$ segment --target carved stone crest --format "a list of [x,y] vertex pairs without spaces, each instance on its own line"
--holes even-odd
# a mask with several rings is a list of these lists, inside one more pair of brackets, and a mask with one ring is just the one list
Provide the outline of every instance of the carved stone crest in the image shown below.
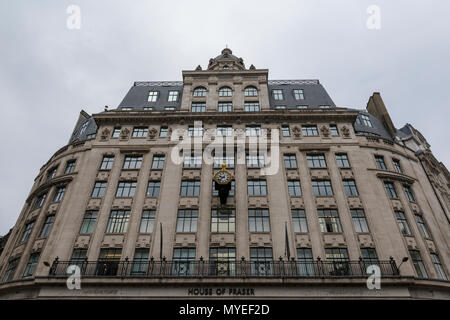
[[156,130],[153,126],[149,131],[149,139],[153,140],[155,139],[158,132],[157,129]]
[[123,128],[120,133],[120,139],[128,139],[128,135],[130,134],[130,130],[127,128]]
[[298,126],[294,126],[292,129],[292,133],[293,133],[295,139],[300,139],[301,137],[301,130]]
[[108,128],[104,128],[101,132],[101,140],[108,140],[108,139],[110,136],[110,130]]
[[348,127],[347,126],[343,126],[341,129],[344,136],[345,137],[350,137],[350,131]]
[[328,137],[330,135],[330,131],[328,127],[324,125],[320,128],[320,130],[321,132],[324,137]]

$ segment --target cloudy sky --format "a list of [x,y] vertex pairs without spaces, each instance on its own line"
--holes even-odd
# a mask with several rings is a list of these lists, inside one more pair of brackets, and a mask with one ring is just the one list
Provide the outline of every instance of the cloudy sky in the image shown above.
[[[105,105],[116,107],[135,80],[181,80],[181,70],[192,70],[199,64],[205,68],[210,58],[216,56],[226,45],[248,65],[253,64],[258,68],[268,68],[270,79],[319,79],[338,106],[365,108],[368,97],[375,91],[380,92],[397,128],[411,122],[428,140],[437,158],[448,167],[450,163],[450,148],[446,135],[450,118],[448,99],[450,79],[450,18],[450,2],[442,0],[404,1],[381,0],[327,1],[313,0],[279,1],[211,1],[154,1],[67,1],[0,1],[0,68],[1,126],[0,145],[2,152],[0,159],[0,234],[6,233],[16,220],[39,169],[55,151],[67,143],[80,110],[95,113],[102,111]],[[76,4],[80,9],[81,29],[67,29],[67,7]],[[380,9],[380,29],[369,29],[367,7],[377,5]]]

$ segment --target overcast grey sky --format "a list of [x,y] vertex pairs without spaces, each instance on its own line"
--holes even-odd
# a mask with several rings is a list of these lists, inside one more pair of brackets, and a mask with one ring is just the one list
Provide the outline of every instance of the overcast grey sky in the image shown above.
[[[324,1],[317,0],[293,1],[213,1],[91,1],[0,1],[0,68],[1,126],[0,145],[2,152],[0,162],[0,234],[4,234],[14,225],[39,169],[55,151],[67,143],[81,108],[90,113],[102,112],[104,105],[117,106],[135,80],[181,80],[181,70],[193,70],[199,63],[205,69],[209,59],[219,54],[226,44],[249,66],[253,64],[258,68],[269,68],[269,79],[319,79],[338,106],[365,108],[368,98],[375,90],[380,92],[396,126],[412,123],[428,140],[437,158],[449,167],[450,152],[447,134],[450,111],[448,103],[450,69],[449,65],[450,49],[450,2],[445,0],[401,1],[384,0]],[[67,7],[73,3],[81,8],[81,30],[69,30],[66,25]],[[369,30],[365,24],[369,16],[366,11],[370,5],[378,5],[381,10],[381,30]]]

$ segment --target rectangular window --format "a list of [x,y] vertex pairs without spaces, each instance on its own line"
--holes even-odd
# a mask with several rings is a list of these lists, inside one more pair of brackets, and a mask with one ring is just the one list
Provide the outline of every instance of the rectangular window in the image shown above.
[[339,131],[337,125],[333,124],[330,124],[329,129],[330,127],[330,132],[331,136],[339,136]]
[[41,233],[40,238],[47,238],[48,236],[55,219],[55,216],[53,215],[49,215],[51,216],[47,216],[42,229]]
[[53,199],[53,202],[60,202],[63,198],[65,191],[66,187],[64,186],[62,187],[60,187],[57,189]]
[[148,132],[148,127],[135,127],[134,129],[133,127],[132,137],[138,138],[145,137],[147,136]]
[[209,257],[211,265],[209,272],[210,275],[235,275],[236,255],[236,249],[229,247],[211,247],[210,250]]
[[395,211],[395,213],[399,227],[403,235],[411,235],[411,233],[409,225],[404,213],[405,212],[399,211]]
[[326,259],[333,263],[331,266],[332,266],[332,270],[330,273],[330,275],[338,276],[347,275],[349,274],[349,266],[348,262],[349,262],[348,252],[346,248],[327,248],[326,247],[325,252]]
[[326,168],[327,166],[324,154],[307,154],[307,161],[308,167],[313,168]]
[[176,232],[197,232],[197,230],[198,210],[178,210],[177,223],[176,228]]
[[245,127],[245,135],[248,136],[260,136],[261,134],[261,126],[259,125],[249,125]]
[[289,125],[284,125],[281,127],[282,131],[282,136],[284,137],[288,137],[292,134],[290,134],[290,129]]
[[92,234],[94,230],[98,214],[98,211],[94,211],[90,210],[85,212],[84,218],[81,226],[80,233],[81,234]]
[[136,189],[136,182],[120,182],[119,181],[118,186],[116,193],[116,197],[133,197]]
[[267,194],[267,185],[266,180],[249,180],[247,181],[248,191],[248,195],[251,196],[266,196]]
[[378,169],[383,170],[387,170],[386,163],[385,165],[384,157],[382,156],[375,156],[376,164]]
[[87,249],[74,249],[70,260],[70,264],[72,265],[76,265],[82,268],[84,262],[85,263],[87,260]]
[[140,233],[152,233],[154,229],[155,217],[156,213],[155,210],[145,210],[142,212],[140,228]]
[[113,130],[113,132],[111,137],[114,138],[118,138],[120,136],[121,128],[119,127],[115,127]]
[[205,112],[206,110],[206,103],[202,102],[193,102],[191,106],[191,112]]
[[285,154],[283,155],[285,167],[287,169],[293,169],[297,168],[296,154]]
[[441,263],[438,255],[434,253],[430,253],[432,260],[436,270],[439,277],[439,279],[446,280],[448,280],[447,276]]
[[125,233],[127,230],[128,223],[130,218],[130,215],[131,211],[129,210],[112,210],[109,219],[106,231],[106,233]]
[[161,126],[160,128],[159,137],[167,137],[168,135],[168,127],[166,126]]
[[248,210],[249,220],[249,231],[252,232],[270,232],[270,226],[269,213],[268,209],[250,209]]
[[308,105],[297,105],[297,109],[307,109],[308,107]]
[[113,276],[116,275],[119,267],[119,263],[121,256],[122,252],[122,248],[105,248],[100,250],[99,261],[97,267],[96,274],[99,275]]
[[283,94],[283,90],[281,89],[276,89],[272,90],[272,93],[274,100],[284,100]]
[[219,136],[232,136],[233,132],[233,130],[232,126],[222,126],[218,125],[216,128],[216,135]]
[[154,155],[152,161],[152,169],[162,169],[164,168],[165,156],[163,155]]
[[149,249],[145,248],[136,248],[132,264],[131,274],[134,275],[145,275],[147,272],[148,267]]
[[400,163],[400,161],[396,159],[393,159],[393,164],[396,172],[399,173],[403,173]]
[[356,232],[359,233],[365,233],[369,232],[369,230],[367,222],[364,211],[363,209],[351,209],[350,211],[354,227]]
[[319,134],[318,130],[316,125],[302,125],[302,132],[303,136],[318,136]]
[[179,92],[177,91],[169,91],[168,98],[168,102],[177,102],[178,100]]
[[181,182],[180,195],[183,196],[199,196],[200,192],[200,181],[193,181],[195,180],[190,181],[186,180]]
[[415,250],[409,250],[410,255],[415,269],[418,277],[421,278],[428,278],[428,275],[424,264],[419,251]]
[[303,100],[304,98],[304,94],[303,89],[295,89],[293,90],[294,94],[295,100]]
[[202,156],[186,155],[185,157],[184,155],[183,167],[186,168],[201,168],[202,164]]
[[394,184],[391,182],[384,182],[385,188],[387,193],[389,197],[389,198],[393,199],[397,199],[398,197],[398,196],[395,189]]
[[299,273],[300,276],[313,276],[315,275],[313,258],[312,253],[312,249],[308,248],[297,248],[298,265]]
[[293,209],[291,210],[293,222],[294,232],[299,233],[304,233],[308,232],[307,221],[306,217],[305,210],[301,209]]
[[55,167],[53,168],[48,171],[46,179],[49,180],[55,177],[57,169],[57,167]]
[[123,168],[124,169],[140,169],[141,167],[143,157],[141,155],[139,156],[126,156],[124,161]]
[[158,91],[149,91],[148,100],[148,102],[156,102],[158,97]]
[[406,195],[408,200],[411,202],[415,202],[415,198],[413,194],[410,186],[405,185],[403,186],[405,194]]
[[[231,197],[235,195],[235,182],[233,179],[231,182],[231,190],[229,192],[229,196]],[[212,196],[218,196],[218,190],[215,189],[215,182],[213,179],[212,184]]]
[[148,184],[146,196],[149,197],[158,197],[160,192],[160,181],[149,181]]
[[250,249],[251,274],[257,276],[270,276],[273,272],[273,256],[271,247],[255,247]]
[[21,243],[25,243],[28,239],[31,233],[35,223],[35,221],[33,221],[26,224],[25,228],[21,241]]
[[319,208],[318,213],[320,228],[321,232],[342,232],[342,230],[338,213],[338,211],[333,209],[320,209]]
[[40,256],[40,253],[38,252],[34,253],[32,253],[29,258],[28,262],[25,268],[23,275],[24,278],[32,276],[34,272]]
[[366,266],[373,265],[379,265],[379,262],[377,254],[375,248],[361,248],[361,255],[362,259]]
[[34,205],[35,210],[37,208],[43,207],[41,206],[43,205],[46,198],[47,193],[44,193],[37,197],[36,201]]
[[221,168],[223,163],[225,162],[227,168],[234,168],[235,163],[235,159],[234,156],[214,156],[213,162],[214,168]]
[[211,232],[223,232],[221,233],[235,232],[235,226],[236,220],[235,209],[212,209],[211,212]]
[[168,111],[175,111],[175,107],[169,107],[167,106],[163,108],[165,109],[163,110]]
[[343,180],[343,182],[344,190],[347,196],[358,196],[358,191],[356,185],[355,180],[351,179],[345,179],[347,180]]
[[421,232],[423,237],[427,238],[431,238],[427,228],[424,220],[422,216],[418,214],[415,214],[416,221]]
[[194,274],[196,248],[174,248],[173,255],[173,267],[172,274],[178,276],[188,276]]
[[218,105],[218,112],[232,112],[232,103],[230,102],[219,102]]
[[64,172],[65,174],[69,174],[73,172],[74,170],[76,161],[74,160],[72,160],[67,162],[66,167]]
[[287,181],[288,185],[288,191],[290,196],[293,197],[297,197],[302,196],[301,185],[299,180],[289,180]]
[[347,154],[336,154],[336,158],[337,164],[339,168],[348,168],[350,167],[349,160]]
[[199,137],[203,136],[203,127],[197,126],[189,126],[188,129],[188,135],[192,137]]
[[259,102],[244,102],[244,111],[249,112],[255,112],[260,111],[259,104]]
[[246,157],[246,164],[248,168],[263,168],[265,165],[265,159],[264,155],[251,155],[247,154]]
[[96,181],[91,196],[91,197],[96,198],[101,198],[104,196],[107,184],[107,182],[100,181]]
[[330,180],[313,180],[312,183],[312,185],[315,197],[316,196],[333,196],[333,191],[332,187],[331,182]]
[[102,161],[101,165],[100,170],[108,170],[112,169],[114,161],[114,156],[104,156],[102,160]]
[[14,276],[14,274],[17,268],[20,258],[17,258],[10,261],[9,260],[8,266],[6,270],[5,274],[3,278],[3,282],[6,282],[12,280]]

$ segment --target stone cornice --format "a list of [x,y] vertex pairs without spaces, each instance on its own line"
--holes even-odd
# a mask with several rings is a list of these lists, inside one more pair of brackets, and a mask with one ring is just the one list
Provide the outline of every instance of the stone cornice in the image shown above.
[[41,193],[46,190],[50,189],[52,186],[57,185],[68,183],[73,180],[73,175],[77,174],[75,172],[73,173],[57,177],[45,182],[41,185],[31,192],[26,201],[27,202],[31,201],[36,195]]
[[398,173],[396,172],[379,170],[377,169],[370,169],[370,168],[367,170],[371,170],[377,171],[376,176],[381,179],[394,180],[399,181],[403,183],[412,184],[416,181],[416,179],[407,175]]
[[93,116],[98,126],[109,124],[115,125],[119,123],[124,124],[158,124],[162,123],[173,124],[179,124],[190,123],[197,120],[203,121],[205,123],[253,123],[257,122],[262,123],[276,123],[293,122],[304,123],[309,121],[319,123],[340,121],[353,123],[358,115],[358,111],[344,110],[346,109],[323,110],[315,109],[313,110],[271,110],[255,112],[234,111],[230,113],[216,112],[211,112],[193,113],[189,111],[161,112],[135,111],[119,112],[113,111],[95,114]]

